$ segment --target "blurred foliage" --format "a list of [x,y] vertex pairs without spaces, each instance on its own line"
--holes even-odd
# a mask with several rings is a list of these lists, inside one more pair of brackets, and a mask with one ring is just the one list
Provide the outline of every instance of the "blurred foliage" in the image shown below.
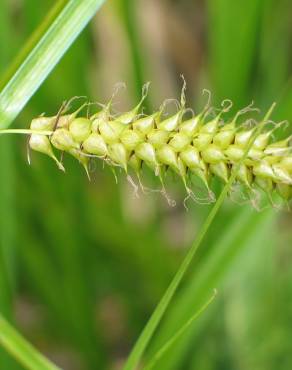
[[[97,163],[90,184],[79,165],[69,158],[65,159],[67,171],[65,175],[59,172],[51,161],[40,155],[33,155],[31,168],[26,163],[25,139],[0,137],[1,168],[0,197],[0,308],[37,348],[64,369],[119,369],[130,349],[172,277],[210,207],[191,204],[187,213],[181,204],[185,194],[178,184],[169,185],[169,190],[178,200],[178,206],[171,209],[160,195],[152,193],[134,200],[132,188],[120,174],[117,186],[110,170]],[[164,98],[178,97],[181,83],[179,76],[182,72],[187,79],[189,104],[197,111],[205,102],[201,94],[202,88],[210,88],[215,105],[225,98],[233,99],[235,110],[254,101],[264,111],[275,99],[278,103],[275,120],[292,119],[292,48],[292,3],[288,0],[247,0],[240,2],[229,0],[114,0],[108,2],[73,46],[14,123],[14,127],[27,127],[31,119],[43,112],[55,114],[62,101],[76,95],[88,95],[90,99],[105,103],[117,81],[127,81],[128,88],[119,94],[115,108],[119,111],[127,109],[137,101],[143,82],[152,80],[152,87],[147,104],[148,109],[156,108]],[[176,345],[175,351],[169,351],[156,366],[156,370],[265,369],[289,370],[292,366],[292,251],[291,214],[272,210],[260,212],[227,201],[207,237],[192,268],[157,333],[148,353],[149,358],[181,327],[216,286],[219,294],[212,306],[192,327]],[[2,0],[0,4],[0,72],[4,71],[22,45],[48,12],[53,1],[22,0],[18,1]],[[0,368],[12,370],[21,368],[0,352]]]

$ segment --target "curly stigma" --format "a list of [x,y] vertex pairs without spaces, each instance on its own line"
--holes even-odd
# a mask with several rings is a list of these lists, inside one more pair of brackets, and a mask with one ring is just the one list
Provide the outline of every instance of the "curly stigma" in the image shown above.
[[[122,114],[114,115],[111,109],[113,96],[108,104],[92,115],[81,116],[82,109],[91,104],[86,102],[74,113],[67,113],[69,103],[62,106],[57,116],[47,117],[43,116],[33,119],[28,130],[1,130],[0,134],[16,132],[29,135],[29,147],[33,150],[44,153],[52,158],[63,171],[63,162],[56,157],[54,150],[68,153],[78,159],[89,175],[88,167],[91,160],[98,157],[112,167],[121,167],[127,174],[130,169],[134,171],[142,188],[141,177],[144,166],[149,167],[160,180],[163,193],[165,175],[170,171],[176,174],[182,181],[187,193],[187,197],[198,201],[215,200],[212,190],[212,178],[217,178],[226,183],[237,165],[243,157],[250,139],[256,131],[256,121],[250,119],[238,125],[237,120],[243,114],[255,109],[250,106],[238,112],[233,119],[223,121],[223,116],[231,107],[228,101],[223,101],[221,111],[208,105],[198,114],[185,118],[191,109],[186,107],[184,82],[178,109],[175,114],[165,115],[167,101],[162,104],[158,111],[148,115],[141,114],[143,102],[147,95],[149,84],[144,85],[141,100],[132,110]],[[292,197],[292,171],[291,136],[281,141],[274,141],[273,133],[282,123],[271,126],[271,121],[266,116],[265,131],[258,135],[248,152],[236,175],[236,183],[241,185],[241,188],[247,199],[254,200],[261,191],[268,193],[269,200],[275,193],[288,203]],[[199,198],[192,189],[192,178],[200,179],[206,188],[208,195],[206,199]]]

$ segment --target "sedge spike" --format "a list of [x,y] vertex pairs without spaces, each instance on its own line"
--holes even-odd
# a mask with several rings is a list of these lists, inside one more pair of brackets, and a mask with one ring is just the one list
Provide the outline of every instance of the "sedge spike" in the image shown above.
[[[148,93],[149,83],[144,85],[140,101],[132,110],[115,116],[110,112],[114,97],[121,86],[117,86],[108,104],[102,105],[102,109],[90,115],[81,115],[83,108],[93,104],[87,102],[72,113],[67,114],[71,101],[63,104],[57,115],[50,117],[43,115],[33,119],[29,129],[10,129],[0,130],[0,135],[15,133],[29,135],[29,148],[50,156],[56,163],[60,169],[64,170],[63,164],[57,158],[54,152],[68,153],[80,162],[89,177],[90,161],[97,157],[110,166],[115,176],[115,168],[119,167],[125,172],[137,195],[137,188],[129,172],[131,170],[136,174],[142,193],[148,188],[143,186],[141,177],[144,166],[149,167],[158,178],[162,187],[160,191],[171,205],[175,204],[167,194],[164,181],[166,174],[171,171],[180,178],[186,192],[184,206],[189,198],[199,203],[215,202],[215,197],[212,191],[212,179],[217,178],[224,183],[228,182],[236,171],[235,183],[239,185],[244,198],[249,200],[258,209],[260,194],[266,193],[270,202],[274,204],[273,197],[275,193],[288,205],[292,198],[292,155],[291,136],[279,141],[274,140],[274,131],[287,122],[273,123],[270,118],[274,104],[259,124],[250,126],[257,121],[248,119],[240,124],[236,121],[245,114],[259,110],[251,104],[237,112],[232,120],[224,120],[224,114],[232,108],[232,102],[226,99],[222,103],[218,113],[214,114],[217,109],[210,106],[211,94],[206,89],[202,93],[208,93],[208,101],[202,111],[195,115],[192,109],[186,106],[186,83],[182,75],[183,84],[177,112],[165,117],[165,110],[168,99],[161,105],[158,111],[148,115],[141,114],[142,105]],[[206,188],[207,198],[197,194],[192,186],[195,177]],[[184,118],[190,110],[192,114],[191,118]],[[261,133],[258,129],[261,124],[265,128]],[[249,147],[247,155],[243,155]],[[254,138],[249,149],[250,141]]]

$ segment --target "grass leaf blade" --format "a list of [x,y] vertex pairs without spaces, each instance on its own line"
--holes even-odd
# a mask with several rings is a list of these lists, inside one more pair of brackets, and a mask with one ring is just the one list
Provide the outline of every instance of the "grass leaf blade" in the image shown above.
[[208,307],[213,301],[215,298],[217,294],[217,290],[214,290],[213,294],[191,317],[170,339],[160,348],[149,363],[144,369],[145,370],[149,370],[153,368],[157,362],[169,349],[184,333],[191,325]]
[[[55,66],[67,50],[98,10],[105,0],[68,0],[58,15],[47,29],[41,25],[39,29],[41,36],[38,42],[19,67],[0,93],[0,128],[4,128],[8,127]],[[60,3],[65,3],[61,0]]]
[[6,350],[14,356],[23,365],[30,370],[61,370],[42,355],[15,330],[1,315],[0,317],[0,342]]
[[272,105],[250,139],[241,160],[238,162],[227,183],[224,187],[214,206],[208,215],[195,240],[180,266],[162,298],[156,307],[152,315],[143,330],[128,358],[124,367],[123,370],[134,370],[139,363],[150,341],[168,306],[191,263],[199,247],[216,216],[223,202],[236,178],[242,164],[247,157],[250,150],[256,139],[261,132],[274,109],[275,103],[272,104]]

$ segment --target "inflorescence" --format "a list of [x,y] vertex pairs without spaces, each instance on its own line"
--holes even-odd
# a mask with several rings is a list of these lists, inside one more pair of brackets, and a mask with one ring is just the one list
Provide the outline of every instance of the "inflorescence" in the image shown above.
[[[209,102],[201,112],[195,115],[191,109],[186,107],[184,83],[176,114],[165,115],[166,104],[170,101],[165,101],[157,112],[147,115],[141,113],[143,103],[147,95],[149,84],[144,85],[140,102],[131,110],[122,114],[112,114],[112,105],[114,94],[108,104],[92,115],[87,111],[86,116],[79,116],[83,109],[93,104],[86,103],[73,113],[67,113],[71,102],[64,103],[56,116],[48,117],[43,115],[32,120],[29,130],[13,130],[29,135],[29,148],[50,156],[56,163],[60,169],[64,171],[63,161],[55,156],[54,149],[74,156],[84,167],[89,177],[89,162],[98,157],[113,168],[120,167],[125,171],[132,184],[135,184],[129,173],[129,169],[133,170],[137,176],[141,189],[145,190],[142,184],[141,175],[144,165],[150,168],[160,180],[163,193],[168,199],[164,184],[165,175],[171,169],[182,181],[187,193],[186,199],[191,198],[199,202],[211,202],[216,199],[211,189],[212,178],[216,177],[226,183],[235,167],[240,161],[257,126],[255,120],[250,119],[240,124],[236,123],[240,116],[255,109],[251,105],[238,112],[233,119],[224,122],[222,117],[231,107],[231,101],[223,100],[221,110],[211,108]],[[277,193],[287,204],[292,198],[292,171],[291,136],[281,141],[274,141],[273,133],[283,122],[276,124],[268,120],[265,125],[265,131],[259,134],[240,167],[236,177],[236,183],[241,185],[242,194],[255,205],[261,191],[266,192],[272,202],[272,194]],[[199,179],[205,186],[207,195],[203,198],[198,196],[192,188],[192,177]],[[192,117],[185,118],[190,112]],[[2,130],[7,132],[12,130]]]

